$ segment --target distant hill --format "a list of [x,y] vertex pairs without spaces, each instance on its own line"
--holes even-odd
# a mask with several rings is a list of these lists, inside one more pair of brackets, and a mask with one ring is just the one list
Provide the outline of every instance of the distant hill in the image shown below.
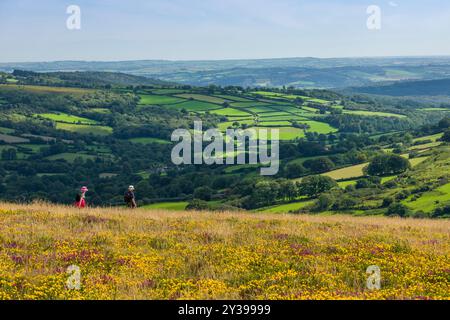
[[16,77],[22,77],[27,78],[27,80],[37,84],[54,85],[62,83],[65,85],[85,87],[86,86],[90,87],[99,86],[115,85],[119,86],[156,85],[171,85],[169,82],[156,79],[122,73],[112,72],[104,72],[96,71],[82,72],[78,71],[72,72],[57,72],[39,73],[31,71],[14,70],[12,74]]
[[328,59],[306,58],[266,59],[199,61],[178,61],[156,60],[100,62],[90,61],[67,61],[24,63],[0,63],[0,71],[12,72],[13,69],[29,70],[37,72],[65,72],[82,71],[97,72],[102,71],[123,73],[166,81],[199,86],[218,85],[273,87],[292,86],[298,88],[340,88],[366,86],[370,86],[384,82],[439,79],[450,78],[450,57],[394,57],[390,58],[344,58]]
[[365,87],[353,88],[354,91],[361,93],[382,95],[393,96],[450,96],[450,79],[441,79],[437,80],[417,81],[408,81],[390,84],[389,85],[371,86]]

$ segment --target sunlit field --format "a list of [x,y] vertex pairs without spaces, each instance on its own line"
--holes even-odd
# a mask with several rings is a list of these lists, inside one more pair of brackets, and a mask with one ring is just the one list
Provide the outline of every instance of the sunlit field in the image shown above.
[[[0,299],[450,299],[450,220],[419,220],[379,217],[325,216],[230,213],[169,212],[159,209],[151,210],[141,209],[134,211],[119,208],[78,210],[71,208],[38,203],[30,205],[0,204]],[[369,275],[366,271],[369,266],[379,266],[381,273],[381,288],[369,291],[366,284]],[[80,267],[81,285],[80,290],[67,288],[67,281],[71,274],[66,271],[70,265]]]

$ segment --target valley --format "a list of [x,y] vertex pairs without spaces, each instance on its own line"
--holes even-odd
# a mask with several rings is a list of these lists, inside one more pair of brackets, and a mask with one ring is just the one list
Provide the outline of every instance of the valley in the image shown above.
[[[272,89],[229,87],[198,87],[162,84],[119,85],[121,75],[106,75],[105,79],[115,79],[110,85],[101,83],[76,87],[58,73],[41,74],[21,71],[3,75],[8,81],[0,86],[0,146],[1,154],[0,171],[3,200],[24,201],[43,200],[70,205],[77,185],[91,185],[90,201],[91,205],[122,205],[123,188],[132,183],[137,187],[140,205],[150,209],[183,210],[247,210],[255,212],[418,216],[439,217],[448,215],[448,162],[436,160],[445,158],[450,154],[443,136],[448,127],[447,107],[435,108],[425,103],[412,103],[407,100],[390,100],[358,95],[345,95],[328,90]],[[228,129],[278,129],[280,133],[280,171],[274,178],[259,177],[260,165],[175,166],[170,160],[170,152],[174,144],[169,140],[174,129],[182,128],[193,131],[194,121],[203,121],[204,129],[217,128],[224,133]],[[367,169],[372,160],[383,155],[403,158],[406,166],[395,174],[368,174]],[[316,192],[306,191],[309,181],[322,176],[324,187]],[[78,73],[76,79],[86,78],[85,83],[98,78],[98,74]],[[142,80],[126,75],[123,83]],[[44,184],[60,190],[57,194],[45,189]],[[425,187],[421,177],[426,175],[429,179]]]

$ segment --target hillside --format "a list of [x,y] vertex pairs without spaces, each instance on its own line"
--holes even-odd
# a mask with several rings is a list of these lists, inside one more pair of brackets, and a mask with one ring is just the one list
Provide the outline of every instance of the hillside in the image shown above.
[[15,69],[28,70],[41,72],[70,71],[110,71],[161,79],[166,81],[189,85],[202,86],[215,85],[228,86],[273,87],[292,86],[298,88],[344,88],[354,86],[366,86],[389,81],[424,80],[448,78],[450,74],[450,57],[387,57],[385,58],[337,58],[333,59],[303,58],[240,60],[183,61],[155,60],[103,62],[99,61],[66,61],[23,63],[0,63],[0,71],[6,71],[10,72]]
[[[375,217],[270,215],[266,214],[188,212],[174,213],[159,210],[153,211],[113,208],[80,210],[41,203],[22,205],[0,203],[0,299],[251,299],[448,299],[450,254],[449,221],[438,221]],[[381,290],[367,290],[367,268],[374,265],[380,268]],[[67,281],[74,277],[66,270],[79,270],[80,289],[67,290]]]
[[[95,80],[91,72],[71,74],[79,81],[85,80],[91,85],[78,86],[63,74],[23,72],[0,74],[0,175],[1,200],[27,202],[38,199],[61,204],[71,204],[81,185],[89,185],[88,202],[92,205],[122,205],[124,189],[131,185],[136,186],[139,205],[151,208],[226,210],[245,210],[263,212],[328,212],[361,215],[397,214],[418,217],[447,217],[449,204],[447,185],[450,178],[445,173],[450,166],[445,160],[449,153],[442,137],[450,125],[448,119],[449,109],[430,104],[398,99],[381,99],[360,95],[346,95],[326,90],[269,89],[232,87],[197,87],[170,85],[128,85],[127,76],[110,74],[104,78],[122,79],[126,82],[107,86]],[[262,177],[259,173],[261,166],[257,164],[231,165],[175,165],[171,159],[171,151],[175,144],[170,140],[174,130],[182,128],[193,131],[194,121],[202,120],[204,129],[216,128],[222,133],[229,129],[254,129],[256,133],[264,129],[278,129],[280,136],[280,158],[277,162],[278,170],[273,177]],[[392,173],[368,174],[364,170],[372,161],[383,154],[408,164]],[[248,149],[227,152],[217,152],[212,159],[234,158],[251,153]],[[311,191],[305,182],[327,176],[324,188]],[[54,80],[54,85],[41,85]]]
[[86,72],[73,71],[71,72],[60,72],[40,73],[18,70],[14,70],[11,75],[19,82],[16,83],[42,85],[52,86],[50,85],[62,86],[91,87],[120,86],[133,86],[146,85],[150,86],[155,85],[170,85],[170,83],[165,81],[127,74],[123,73],[105,72],[96,71]]
[[366,87],[354,88],[353,90],[360,93],[394,96],[450,96],[450,79],[441,79],[437,80],[417,81],[405,81],[398,83],[383,85]]

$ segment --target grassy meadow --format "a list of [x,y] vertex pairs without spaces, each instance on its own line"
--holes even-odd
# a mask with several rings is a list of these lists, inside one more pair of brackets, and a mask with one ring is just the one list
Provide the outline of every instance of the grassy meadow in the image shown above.
[[63,113],[44,113],[46,114],[41,114],[35,115],[42,118],[51,120],[56,122],[60,122],[76,124],[83,124],[94,125],[98,123],[97,121],[85,118],[67,114]]
[[[25,205],[1,203],[0,208],[0,299],[450,299],[449,287],[450,283],[450,221],[405,219],[380,217],[319,216],[230,213],[168,212],[160,209],[132,211],[120,208],[90,209],[83,210],[40,203]],[[381,289],[370,291],[366,286],[368,266],[377,265],[381,271]],[[71,265],[79,266],[81,285],[79,290],[66,288],[70,274],[66,270]]]

